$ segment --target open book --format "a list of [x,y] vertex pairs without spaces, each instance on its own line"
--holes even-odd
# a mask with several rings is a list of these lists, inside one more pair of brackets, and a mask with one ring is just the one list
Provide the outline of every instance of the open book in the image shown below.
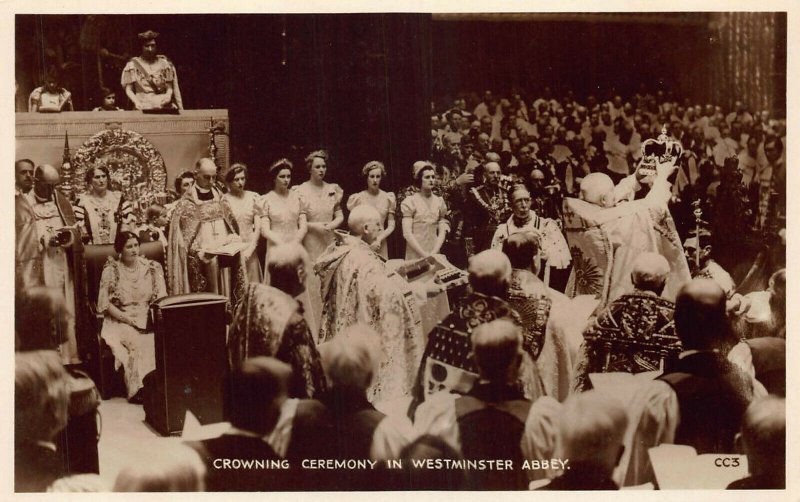
[[746,477],[748,473],[747,459],[745,455],[733,454],[719,454],[715,453],[698,455],[695,449],[687,445],[664,444],[648,450],[649,456],[658,485],[661,490],[668,489],[724,489],[733,481]]
[[235,240],[223,245],[215,247],[211,249],[201,249],[201,251],[207,254],[213,255],[228,256],[234,256],[249,246],[249,243],[243,241]]

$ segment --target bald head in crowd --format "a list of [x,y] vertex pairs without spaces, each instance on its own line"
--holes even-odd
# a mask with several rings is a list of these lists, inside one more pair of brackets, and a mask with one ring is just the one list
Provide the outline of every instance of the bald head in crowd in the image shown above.
[[497,161],[489,161],[484,166],[484,182],[489,185],[496,186],[499,181],[501,173],[501,167]]
[[720,346],[730,334],[730,328],[726,314],[726,295],[717,283],[710,279],[698,278],[691,281],[682,287],[677,296],[674,316],[676,333],[682,343],[684,350],[711,350]]
[[485,157],[486,161],[489,162],[499,163],[501,160],[500,155],[496,152],[488,152]]
[[205,491],[205,477],[207,469],[200,456],[188,446],[182,443],[165,443],[158,444],[159,455],[148,458],[147,462],[133,462],[124,466],[117,476],[113,488],[113,492],[196,492]]
[[381,359],[381,350],[377,341],[380,337],[372,328],[364,324],[355,324],[345,329],[332,340],[319,346],[322,363],[329,385],[333,387],[350,389],[365,392],[371,384],[376,373]]
[[348,227],[352,233],[360,238],[369,244],[372,243],[382,230],[381,219],[377,209],[369,205],[364,204],[353,208],[348,218]]
[[603,470],[609,476],[618,463],[624,450],[623,441],[628,422],[628,418],[624,405],[614,398],[595,390],[585,392],[571,395],[564,403],[559,427],[560,433],[561,452],[564,458],[569,458],[571,464],[591,464]]
[[500,251],[494,249],[490,249],[481,252],[470,258],[468,267],[469,279],[470,284],[475,292],[490,296],[505,297],[509,282],[512,269],[511,264],[507,256]]
[[606,208],[614,206],[614,183],[608,175],[596,172],[586,175],[581,182],[580,187],[580,198],[585,201]]
[[770,395],[754,401],[748,406],[742,421],[741,433],[737,436],[736,441],[740,451],[747,455],[750,474],[754,476],[779,476],[782,480],[785,471],[786,409],[785,399]]
[[33,189],[35,194],[41,198],[49,200],[52,196],[56,185],[60,182],[60,173],[58,169],[51,165],[47,164],[43,164],[36,167],[34,171],[34,182]]
[[507,319],[497,319],[477,326],[471,336],[471,341],[474,358],[480,377],[491,382],[506,383],[513,383],[517,381],[519,367],[522,359],[522,337],[520,327]]
[[645,252],[636,257],[632,265],[631,280],[634,287],[640,290],[652,292],[660,296],[663,290],[670,271],[670,266],[666,259],[661,255],[657,253]]

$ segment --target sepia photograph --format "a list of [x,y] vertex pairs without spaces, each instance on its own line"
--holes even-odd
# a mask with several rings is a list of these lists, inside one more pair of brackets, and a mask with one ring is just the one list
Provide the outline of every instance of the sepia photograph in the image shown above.
[[789,13],[766,2],[758,11],[604,11],[596,4],[571,12],[441,10],[424,12],[234,13],[66,13],[45,8],[10,14],[14,48],[14,286],[13,492],[353,492],[786,490],[787,144]]

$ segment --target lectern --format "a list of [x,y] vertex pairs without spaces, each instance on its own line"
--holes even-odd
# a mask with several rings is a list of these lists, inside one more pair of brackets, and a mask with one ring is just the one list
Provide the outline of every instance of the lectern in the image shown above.
[[146,422],[162,435],[177,435],[182,431],[187,410],[192,412],[202,425],[223,421],[223,391],[227,368],[226,333],[226,308],[228,300],[225,296],[207,293],[192,293],[165,297],[154,302],[151,308],[155,339],[156,370],[147,377],[144,401]]

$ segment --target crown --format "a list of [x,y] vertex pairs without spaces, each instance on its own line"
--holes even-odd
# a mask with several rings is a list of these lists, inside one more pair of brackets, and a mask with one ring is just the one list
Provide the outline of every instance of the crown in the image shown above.
[[641,146],[641,158],[639,166],[639,171],[651,171],[655,175],[655,169],[658,164],[673,162],[681,156],[683,152],[683,148],[680,142],[668,136],[666,125],[663,125],[661,134],[655,139],[649,138],[643,142]]

